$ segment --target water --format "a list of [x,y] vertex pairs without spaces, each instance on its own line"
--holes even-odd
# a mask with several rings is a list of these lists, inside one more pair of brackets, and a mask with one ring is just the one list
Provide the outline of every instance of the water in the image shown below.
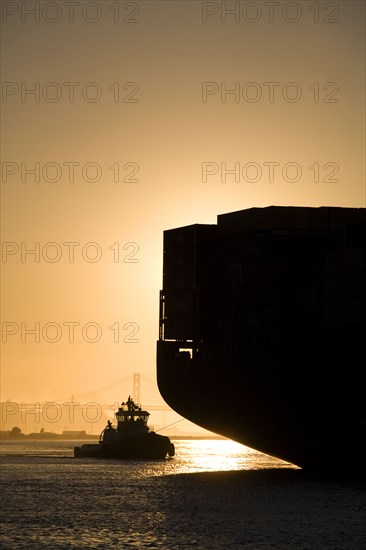
[[227,440],[175,440],[176,457],[165,461],[125,461],[73,459],[73,442],[61,441],[26,442],[8,442],[1,445],[2,511],[1,549],[91,549],[95,548],[134,549],[156,548],[170,550],[195,548],[205,550],[236,548],[252,550],[264,549],[349,550],[366,548],[366,484],[346,483],[305,478],[300,469]]

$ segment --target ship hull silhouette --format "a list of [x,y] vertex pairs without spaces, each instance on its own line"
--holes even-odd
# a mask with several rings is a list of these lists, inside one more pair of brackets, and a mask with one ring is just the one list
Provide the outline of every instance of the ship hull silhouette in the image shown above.
[[218,216],[218,225],[195,225],[164,231],[163,289],[160,295],[160,331],[157,346],[157,374],[159,389],[166,402],[180,414],[200,426],[268,454],[313,471],[340,473],[366,473],[362,451],[366,424],[366,410],[363,379],[366,336],[365,310],[366,282],[366,209],[326,207],[268,207],[250,209]]

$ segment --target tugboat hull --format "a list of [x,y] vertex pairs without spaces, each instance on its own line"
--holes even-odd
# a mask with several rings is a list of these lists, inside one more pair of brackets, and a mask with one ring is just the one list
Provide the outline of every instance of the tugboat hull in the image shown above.
[[115,445],[106,443],[94,444],[85,444],[79,447],[74,447],[74,454],[75,458],[92,458],[115,459],[164,459],[168,456],[172,457],[175,453],[174,445],[170,442],[169,438],[155,434],[150,434],[142,438],[130,438],[125,441]]

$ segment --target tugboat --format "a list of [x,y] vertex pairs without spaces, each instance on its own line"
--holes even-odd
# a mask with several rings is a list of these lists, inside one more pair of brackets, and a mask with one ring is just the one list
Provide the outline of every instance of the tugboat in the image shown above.
[[117,428],[113,427],[110,421],[102,432],[98,444],[85,444],[79,447],[74,447],[74,458],[97,458],[120,459],[164,459],[168,456],[173,457],[175,453],[175,449],[169,438],[166,436],[159,435],[149,429],[147,424],[150,413],[135,404],[130,395],[127,402],[123,402],[115,414],[117,421]]

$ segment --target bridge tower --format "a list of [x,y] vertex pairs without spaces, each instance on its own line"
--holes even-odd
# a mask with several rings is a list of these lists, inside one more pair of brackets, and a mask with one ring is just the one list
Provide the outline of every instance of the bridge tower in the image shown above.
[[140,405],[140,373],[134,373],[133,378],[133,401],[138,405]]

